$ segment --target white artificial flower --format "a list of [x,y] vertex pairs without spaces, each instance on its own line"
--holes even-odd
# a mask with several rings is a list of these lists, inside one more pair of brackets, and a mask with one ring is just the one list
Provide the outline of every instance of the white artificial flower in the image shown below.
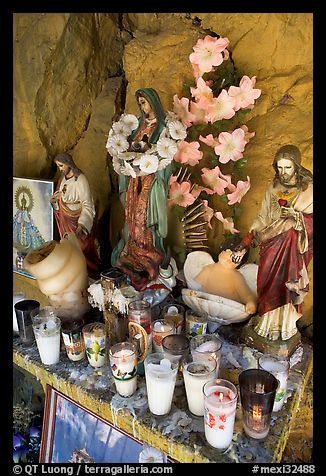
[[120,172],[124,175],[131,176],[134,178],[136,178],[136,173],[132,166],[128,163],[129,162],[124,161],[124,165],[122,166],[120,166]]
[[121,168],[120,164],[120,160],[116,157],[112,157],[112,162],[114,171],[118,174],[120,174],[121,173],[120,168]]
[[137,160],[138,164],[135,164],[135,160],[134,163],[135,165],[139,165],[139,167],[141,171],[147,173],[145,174],[150,174],[156,172],[158,168],[159,162],[159,160],[157,156],[153,155],[149,155],[143,154],[140,159]]
[[120,120],[121,121],[115,122],[112,126],[112,128],[115,134],[120,134],[126,137],[130,135],[132,131],[132,130],[129,125]]
[[172,121],[174,121],[178,119],[177,116],[177,114],[172,111],[167,111],[166,116],[166,118],[165,119],[167,124]]
[[158,170],[162,170],[166,167],[171,163],[173,159],[161,159],[159,162]]
[[177,120],[173,121],[171,121],[168,125],[168,127],[171,137],[176,140],[183,140],[186,138],[187,134],[186,128],[181,121]]
[[173,159],[173,158],[177,151],[177,145],[175,141],[171,139],[167,138],[163,138],[161,136],[157,143],[157,150],[159,154],[162,158]]
[[130,128],[131,131],[135,130],[138,126],[138,120],[136,116],[131,114],[123,114],[121,117],[119,122],[123,122],[126,126]]
[[117,154],[118,153],[120,152],[124,152],[129,148],[129,144],[126,138],[121,134],[115,134],[108,138],[108,139],[106,147],[109,151],[109,148],[115,150]]
[[144,449],[140,452],[139,457],[139,463],[164,463],[165,461],[165,455],[161,452],[155,448],[152,447],[144,444]]
[[136,153],[134,152],[123,152],[118,154],[118,157],[120,160],[124,160],[130,162],[136,157]]

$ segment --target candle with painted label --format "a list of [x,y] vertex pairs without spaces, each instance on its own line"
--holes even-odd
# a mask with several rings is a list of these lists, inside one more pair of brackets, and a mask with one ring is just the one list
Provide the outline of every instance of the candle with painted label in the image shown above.
[[163,338],[167,336],[167,335],[171,335],[175,333],[175,325],[162,319],[158,319],[153,322],[152,331],[153,344],[153,348],[154,352],[163,352],[162,343]]
[[197,362],[193,360],[192,356],[190,356],[182,362],[183,374],[188,405],[189,411],[196,416],[204,416],[204,404],[203,385],[215,377],[216,361],[214,360],[208,361],[199,361]]
[[260,368],[267,371],[271,373],[275,376],[279,383],[276,393],[273,408],[273,412],[280,411],[284,403],[286,393],[287,385],[289,370],[290,365],[287,359],[278,358],[273,356],[263,355],[258,360],[259,369]]
[[106,362],[106,331],[105,324],[97,322],[95,323],[90,323],[84,326],[82,330],[86,348],[86,354],[90,365],[95,368],[103,366]]
[[166,358],[163,353],[152,353],[147,356],[144,362],[148,402],[150,411],[155,415],[164,415],[168,414],[171,408],[172,401],[175,385],[178,366],[178,362],[173,362]]
[[205,312],[197,313],[191,309],[186,310],[186,334],[191,337],[198,335],[202,335],[206,334],[207,330],[208,314]]
[[190,350],[193,357],[195,361],[209,360],[213,360],[216,362],[215,373],[215,378],[217,378],[219,370],[221,355],[222,346],[223,342],[216,336],[212,334],[207,334],[205,335],[198,335],[191,338],[190,343]]
[[127,341],[122,343],[119,343],[111,347],[109,353],[111,369],[114,378],[117,391],[121,396],[126,397],[130,396],[137,390],[137,358],[135,346]]
[[205,412],[205,437],[209,444],[215,448],[223,450],[229,446],[232,440],[234,425],[237,400],[237,388],[230,382],[223,379],[216,379],[206,383],[203,388]]
[[79,361],[84,359],[86,354],[85,349],[85,344],[82,333],[82,328],[86,322],[81,320],[79,321],[68,321],[62,324],[61,329],[62,336],[65,346],[68,358],[73,361]]

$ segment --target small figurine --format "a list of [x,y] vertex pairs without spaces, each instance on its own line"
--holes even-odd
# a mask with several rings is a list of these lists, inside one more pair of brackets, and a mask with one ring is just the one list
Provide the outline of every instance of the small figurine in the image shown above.
[[293,145],[286,145],[277,150],[273,163],[275,174],[272,184],[268,187],[258,215],[252,226],[250,231],[237,249],[249,248],[252,243],[260,244],[260,257],[257,282],[259,320],[253,329],[257,334],[270,340],[288,340],[297,333],[296,321],[302,316],[302,304],[309,287],[307,267],[313,256],[313,178],[312,173],[301,165],[301,155],[299,149]]
[[54,157],[54,161],[62,173],[57,185],[57,189],[51,198],[51,203],[54,210],[54,214],[61,239],[67,233],[75,233],[79,241],[80,246],[86,258],[88,275],[94,279],[98,279],[100,270],[100,260],[96,248],[92,231],[95,214],[95,208],[88,181],[86,177],[74,162],[70,154],[62,153]]
[[[153,88],[144,88],[136,91],[136,97],[141,113],[138,119],[130,114],[123,115],[118,122],[114,123],[108,137],[107,149],[112,157],[114,170],[119,174],[119,190],[121,201],[125,210],[125,225],[122,233],[122,237],[113,251],[111,259],[112,266],[116,267],[128,275],[134,288],[139,291],[144,291],[150,283],[158,279],[161,264],[165,261],[167,255],[163,241],[167,234],[167,199],[171,169],[171,163],[177,150],[177,142],[171,138],[167,124],[167,117],[157,93]],[[168,262],[165,267],[167,270]]]

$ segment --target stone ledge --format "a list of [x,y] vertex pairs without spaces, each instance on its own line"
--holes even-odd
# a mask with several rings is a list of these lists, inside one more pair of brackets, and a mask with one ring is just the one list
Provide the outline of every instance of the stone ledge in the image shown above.
[[[243,432],[241,410],[239,403],[237,409],[233,442],[227,451],[222,454],[207,444],[204,434],[203,420],[191,418],[187,409],[187,404],[183,386],[176,387],[171,411],[168,416],[156,418],[148,410],[144,377],[139,377],[137,391],[131,398],[120,398],[115,392],[114,384],[108,365],[97,370],[91,368],[86,361],[78,362],[70,362],[63,350],[61,353],[60,362],[49,370],[40,361],[36,345],[26,349],[21,346],[18,338],[14,338],[14,363],[19,367],[26,370],[37,378],[45,390],[47,383],[117,427],[122,429],[136,438],[149,444],[168,454],[173,459],[180,462],[201,463],[207,462],[274,463],[280,462],[289,436],[294,419],[312,369],[312,347],[307,343],[303,343],[303,359],[290,370],[289,386],[293,390],[280,412],[273,414],[270,431],[265,440],[254,440],[247,437]],[[229,379],[237,384],[240,370],[230,366],[221,368],[220,377]]]

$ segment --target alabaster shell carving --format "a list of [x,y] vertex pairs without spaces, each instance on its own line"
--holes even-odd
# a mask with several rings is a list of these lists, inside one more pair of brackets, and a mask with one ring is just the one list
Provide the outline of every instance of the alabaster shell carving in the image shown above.
[[91,308],[87,296],[87,288],[89,285],[87,271],[86,261],[79,244],[78,240],[74,234],[66,234],[59,242],[52,240],[29,252],[26,256],[23,263],[24,269],[28,270],[36,279],[41,292],[45,294],[48,298],[50,303],[55,309],[59,317],[64,318],[74,318],[79,317]]

